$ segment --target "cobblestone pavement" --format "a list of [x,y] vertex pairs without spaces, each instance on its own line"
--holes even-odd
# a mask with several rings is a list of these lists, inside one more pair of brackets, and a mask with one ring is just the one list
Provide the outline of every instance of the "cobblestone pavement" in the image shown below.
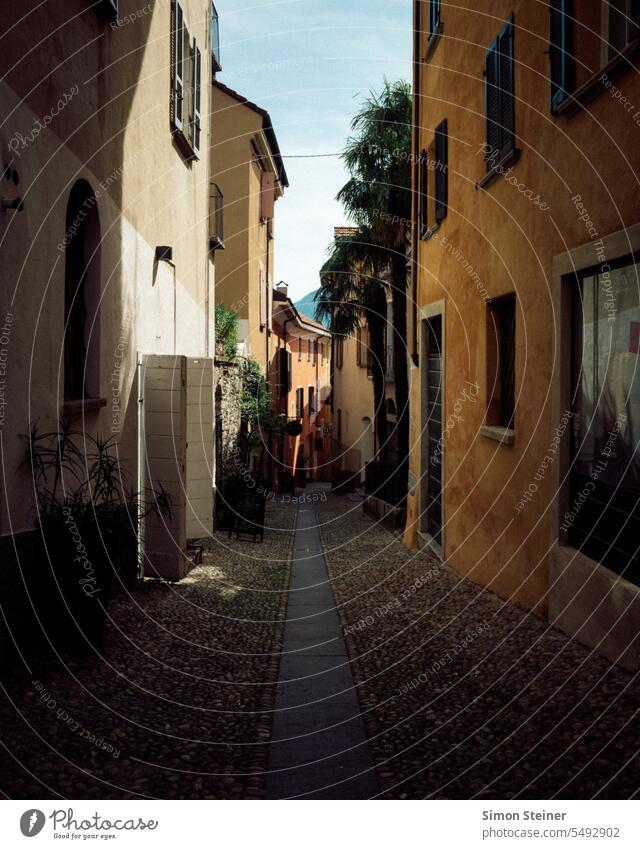
[[638,715],[640,692],[637,679],[536,618],[461,577],[425,554],[408,551],[395,536],[362,515],[362,506],[334,495],[316,507],[325,556],[342,620],[356,685],[384,798],[591,798],[628,798],[637,793],[640,782]]
[[216,534],[200,565],[177,585],[146,582],[139,591],[112,600],[102,654],[50,671],[33,670],[33,675],[3,682],[0,710],[0,790],[9,798],[255,798],[263,795],[283,617],[289,578],[295,507],[270,502],[264,544],[226,539],[226,534]]

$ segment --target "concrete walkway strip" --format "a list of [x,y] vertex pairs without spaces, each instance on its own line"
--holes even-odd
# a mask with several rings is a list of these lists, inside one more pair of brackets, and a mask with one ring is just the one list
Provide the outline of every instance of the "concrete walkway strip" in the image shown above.
[[291,577],[270,751],[267,798],[366,799],[378,794],[378,785],[370,756],[362,718],[333,594],[324,558],[314,508],[302,505],[298,510]]

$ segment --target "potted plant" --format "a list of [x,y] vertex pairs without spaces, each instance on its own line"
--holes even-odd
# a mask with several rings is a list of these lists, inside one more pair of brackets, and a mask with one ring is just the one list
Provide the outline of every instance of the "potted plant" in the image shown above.
[[99,645],[104,628],[108,603],[113,591],[131,589],[139,579],[138,534],[141,519],[153,512],[170,516],[171,499],[161,486],[158,491],[136,493],[128,486],[126,473],[117,457],[115,439],[73,432],[65,422],[54,432],[42,432],[35,423],[26,438],[27,447],[22,466],[30,469],[36,493],[38,521],[43,549],[43,564],[48,564],[49,572],[43,583],[51,590],[42,596],[40,621],[49,641],[60,650]]

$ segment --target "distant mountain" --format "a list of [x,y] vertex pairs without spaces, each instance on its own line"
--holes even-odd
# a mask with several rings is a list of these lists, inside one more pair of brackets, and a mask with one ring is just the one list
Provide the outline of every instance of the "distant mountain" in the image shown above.
[[302,313],[312,318],[315,318],[315,295],[318,290],[317,288],[294,303],[295,307]]

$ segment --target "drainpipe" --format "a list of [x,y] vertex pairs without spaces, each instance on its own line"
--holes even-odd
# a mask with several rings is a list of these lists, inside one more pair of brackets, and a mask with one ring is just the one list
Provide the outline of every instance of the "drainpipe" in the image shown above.
[[414,130],[413,143],[414,162],[413,160],[414,181],[412,227],[412,348],[411,357],[416,368],[419,364],[418,319],[418,272],[419,240],[418,211],[417,194],[419,183],[420,129],[421,111],[420,107],[421,63],[420,48],[422,43],[421,32],[421,0],[414,0],[413,13],[414,44],[413,69],[413,126]]

